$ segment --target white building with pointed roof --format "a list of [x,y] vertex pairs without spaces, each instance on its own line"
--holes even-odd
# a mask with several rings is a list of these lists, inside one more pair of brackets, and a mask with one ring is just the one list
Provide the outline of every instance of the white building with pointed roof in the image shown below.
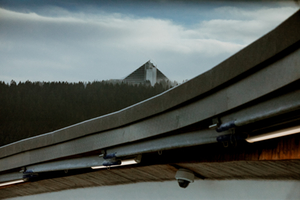
[[164,82],[169,84],[167,85],[172,85],[172,82],[152,63],[151,64],[150,60],[144,64],[127,76],[123,79],[117,79],[109,80],[109,81],[114,83],[118,83],[122,82],[135,85],[140,84],[145,84],[150,83],[151,86],[153,86],[157,83]]
[[169,81],[169,79],[158,69],[149,61],[148,61],[140,67],[123,79],[123,82],[126,82],[132,84],[137,84],[150,82],[151,86],[153,86],[157,83],[163,81]]

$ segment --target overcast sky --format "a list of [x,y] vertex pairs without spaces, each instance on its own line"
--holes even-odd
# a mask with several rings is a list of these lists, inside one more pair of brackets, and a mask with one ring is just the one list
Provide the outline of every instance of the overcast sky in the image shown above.
[[10,82],[12,79],[16,81],[66,81],[71,82],[116,79],[123,78],[150,59],[169,79],[181,82],[186,79],[190,79],[213,67],[274,28],[300,8],[295,2],[277,2],[257,3],[233,2],[229,1],[208,3],[199,1],[141,1],[94,1],[46,0],[42,1],[36,0],[23,1],[19,0],[0,0],[0,81]]

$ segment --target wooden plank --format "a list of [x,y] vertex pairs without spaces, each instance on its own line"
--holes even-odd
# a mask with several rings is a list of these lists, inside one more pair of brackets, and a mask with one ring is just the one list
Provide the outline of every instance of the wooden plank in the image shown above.
[[176,165],[189,169],[209,179],[271,179],[291,179],[300,180],[300,160],[282,160],[280,161],[239,161],[219,162],[215,162],[183,163],[177,163]]
[[296,159],[300,159],[300,134],[296,134],[296,135],[285,137],[279,139],[275,148],[266,148],[262,149],[262,151],[259,157],[259,160],[279,160]]

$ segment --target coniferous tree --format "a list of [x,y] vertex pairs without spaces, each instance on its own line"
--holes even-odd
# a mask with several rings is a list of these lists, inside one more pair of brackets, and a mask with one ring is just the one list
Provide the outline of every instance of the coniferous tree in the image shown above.
[[121,83],[113,84],[106,81],[97,81],[85,83],[81,82],[77,83],[57,82],[31,82],[29,81],[16,83],[13,79],[9,84],[0,81],[0,146],[20,140],[29,137],[49,132],[86,120],[117,111],[156,95],[168,89],[163,84],[159,83],[152,87],[148,84],[132,85]]

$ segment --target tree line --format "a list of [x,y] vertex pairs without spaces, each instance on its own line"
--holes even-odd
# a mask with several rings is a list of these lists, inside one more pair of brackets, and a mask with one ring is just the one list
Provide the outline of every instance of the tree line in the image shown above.
[[161,83],[157,84],[153,87],[148,84],[132,85],[121,83],[113,84],[106,81],[97,81],[85,83],[83,82],[74,83],[62,82],[31,82],[29,81],[16,83],[14,80],[10,84],[0,81],[0,146],[7,144],[26,138],[49,132],[86,120],[117,111],[151,97],[156,95],[168,89],[165,84]]

